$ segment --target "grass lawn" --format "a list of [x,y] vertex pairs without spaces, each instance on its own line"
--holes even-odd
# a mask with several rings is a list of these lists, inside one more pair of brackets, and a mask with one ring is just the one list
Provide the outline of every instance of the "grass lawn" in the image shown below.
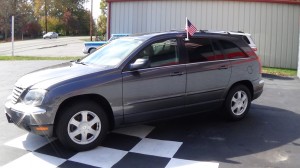
[[27,56],[0,56],[0,61],[6,61],[21,60],[75,60],[83,57],[43,57]]
[[263,70],[262,68],[263,73],[275,75],[280,76],[296,76],[297,74],[297,70],[295,69],[291,69],[277,68],[267,67],[263,67]]

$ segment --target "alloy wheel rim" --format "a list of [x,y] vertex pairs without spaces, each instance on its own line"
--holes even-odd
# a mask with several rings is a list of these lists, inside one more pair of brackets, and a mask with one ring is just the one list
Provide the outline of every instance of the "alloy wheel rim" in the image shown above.
[[68,135],[72,141],[78,144],[82,144],[82,145],[91,143],[92,142],[98,137],[101,131],[101,123],[100,119],[94,112],[88,111],[81,111],[72,116],[72,117],[68,123]]
[[248,105],[248,98],[247,94],[244,91],[240,90],[241,91],[237,91],[233,96],[231,102],[231,110],[233,114],[238,116],[243,114],[246,110]]

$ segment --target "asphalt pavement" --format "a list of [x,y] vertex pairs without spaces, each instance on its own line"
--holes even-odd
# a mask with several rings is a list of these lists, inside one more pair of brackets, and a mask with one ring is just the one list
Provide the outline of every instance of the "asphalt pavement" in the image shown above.
[[[238,122],[228,122],[214,113],[208,113],[170,120],[149,123],[145,125],[136,125],[135,129],[125,128],[121,131],[117,130],[109,135],[103,146],[89,152],[81,153],[73,153],[62,147],[54,141],[43,138],[34,137],[12,124],[7,123],[4,113],[0,116],[0,166],[9,167],[14,167],[28,164],[32,167],[46,165],[54,167],[73,167],[77,166],[84,167],[110,166],[116,164],[112,167],[166,167],[172,167],[181,166],[185,167],[234,168],[240,167],[279,168],[300,168],[300,146],[300,80],[296,78],[264,75],[265,87],[262,96],[253,102],[248,117]],[[6,98],[11,92],[15,81],[21,76],[31,71],[50,65],[61,63],[63,61],[0,61],[0,68],[0,108],[2,108]],[[105,159],[107,153],[111,153],[110,158]],[[149,153],[155,146],[156,152]],[[141,132],[147,132],[144,136],[140,136]],[[116,159],[117,163],[111,161]],[[139,136],[129,136],[127,134]]]
[[[14,55],[17,56],[51,56],[55,57],[68,56],[83,56],[86,54],[83,54],[84,43],[83,39],[88,39],[88,37],[84,36],[80,36],[76,37],[59,37],[56,39],[36,39],[32,40],[18,41],[14,42]],[[0,55],[3,56],[11,56],[12,54],[12,44],[11,42],[8,42],[4,43],[0,43]]]

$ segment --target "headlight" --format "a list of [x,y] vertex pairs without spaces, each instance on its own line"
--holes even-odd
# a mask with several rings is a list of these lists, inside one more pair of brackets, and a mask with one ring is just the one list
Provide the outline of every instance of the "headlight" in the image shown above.
[[23,99],[23,103],[27,105],[37,106],[41,105],[47,91],[46,90],[38,89],[32,89],[34,90],[29,90]]

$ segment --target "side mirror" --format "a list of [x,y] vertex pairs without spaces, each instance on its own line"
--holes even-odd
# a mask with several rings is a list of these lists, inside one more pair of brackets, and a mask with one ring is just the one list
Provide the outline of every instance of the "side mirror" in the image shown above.
[[139,58],[141,59],[137,59],[134,63],[130,64],[130,68],[128,69],[133,70],[137,70],[138,69],[147,67],[148,63],[149,65],[149,60],[147,59],[143,59]]

